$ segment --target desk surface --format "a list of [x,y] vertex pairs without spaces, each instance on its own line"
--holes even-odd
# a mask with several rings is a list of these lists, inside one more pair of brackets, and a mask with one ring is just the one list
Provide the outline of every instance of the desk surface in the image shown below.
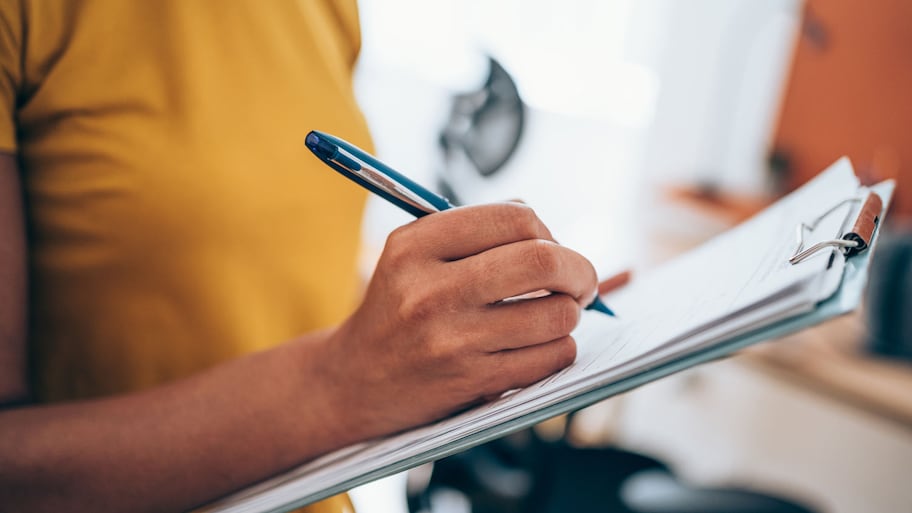
[[829,322],[782,339],[772,344],[762,344],[745,351],[744,360],[782,378],[794,381],[831,398],[899,423],[912,430],[912,364],[878,357],[865,353],[863,343],[866,333],[863,314],[856,313]]

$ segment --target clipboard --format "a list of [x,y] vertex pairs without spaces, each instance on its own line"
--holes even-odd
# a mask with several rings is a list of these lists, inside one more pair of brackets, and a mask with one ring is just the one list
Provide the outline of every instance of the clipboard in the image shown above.
[[[884,216],[895,186],[895,181],[886,181],[872,187],[858,189],[876,194],[878,200],[869,200],[871,194],[865,194],[863,200],[849,199],[862,207],[849,212],[844,224],[852,227],[842,237],[824,242],[854,240],[853,233],[864,239],[864,247],[859,249],[859,245],[828,244],[815,249],[813,253],[835,246],[844,251],[846,258],[840,282],[835,291],[812,310],[730,338],[684,355],[673,355],[658,361],[647,370],[609,383],[511,419],[493,424],[464,437],[426,450],[417,455],[408,457],[294,498],[278,501],[252,495],[233,502],[230,497],[197,511],[244,512],[286,512],[349,490],[353,488],[466,450],[476,446],[533,426],[552,417],[581,409],[613,396],[694,366],[728,356],[751,345],[771,339],[782,337],[852,311],[858,307],[862,300],[874,246],[880,233],[880,221]],[[815,220],[803,220],[797,229],[800,233],[795,255],[804,251],[803,235],[814,228]],[[821,213],[820,217],[832,215],[832,208]]]

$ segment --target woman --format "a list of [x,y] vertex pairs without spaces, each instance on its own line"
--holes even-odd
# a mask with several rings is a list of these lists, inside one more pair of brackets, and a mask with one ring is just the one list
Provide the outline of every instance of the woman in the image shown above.
[[[362,303],[356,301],[355,253],[364,194],[308,155],[301,141],[309,129],[323,129],[369,148],[367,128],[352,95],[351,74],[360,43],[354,0],[125,2],[118,0],[60,2],[3,0],[0,4],[2,107],[0,119],[0,302],[0,502],[18,511],[182,511],[341,446],[427,422],[500,391],[533,382],[573,361],[576,349],[569,333],[596,292],[595,272],[585,258],[552,242],[549,232],[528,208],[510,204],[457,209],[412,222],[392,235]],[[510,305],[497,300],[542,288],[556,294]],[[313,506],[313,511],[342,511],[351,506],[344,497]]]

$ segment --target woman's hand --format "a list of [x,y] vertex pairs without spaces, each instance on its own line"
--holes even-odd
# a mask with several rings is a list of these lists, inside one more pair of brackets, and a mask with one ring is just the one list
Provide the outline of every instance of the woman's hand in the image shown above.
[[[593,300],[597,287],[596,273],[589,261],[577,253],[554,242],[550,233],[530,208],[515,202],[454,209],[424,217],[391,233],[360,308],[319,347],[319,373],[334,405],[326,409],[338,425],[360,439],[390,433],[433,420],[490,396],[536,382],[575,361],[576,345],[570,334],[579,321],[581,308]],[[513,301],[501,301],[542,289],[553,292],[543,297]]]

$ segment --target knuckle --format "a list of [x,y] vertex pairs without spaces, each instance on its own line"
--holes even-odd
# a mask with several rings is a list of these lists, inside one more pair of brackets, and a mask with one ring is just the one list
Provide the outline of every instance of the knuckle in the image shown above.
[[571,336],[566,336],[554,342],[555,348],[554,346],[555,365],[559,368],[563,368],[569,366],[576,360],[577,352],[577,346],[575,341]]
[[553,304],[550,314],[550,323],[555,333],[563,336],[568,334],[576,328],[580,318],[580,308],[578,303],[570,296],[560,294],[553,296]]
[[471,368],[466,365],[467,356],[458,345],[437,335],[435,331],[416,336],[413,344],[414,351],[420,353],[420,358],[426,371],[438,377],[445,376],[450,385],[455,387],[454,391],[460,390],[460,383],[466,382],[471,376]]
[[533,265],[537,274],[547,276],[554,276],[559,272],[561,264],[560,258],[553,244],[543,240],[536,240],[528,244],[527,255],[526,261]]
[[431,299],[422,294],[414,292],[407,294],[402,294],[397,304],[397,316],[400,322],[410,326],[427,324],[432,319],[437,308]]
[[410,254],[410,242],[413,238],[411,234],[412,230],[409,225],[405,225],[396,228],[388,235],[385,246],[383,251],[383,255],[387,261],[394,265],[402,263]]
[[523,236],[523,238],[544,238],[546,234],[543,223],[532,208],[523,204],[513,203],[509,203],[505,205],[504,213],[512,229]]
[[447,345],[441,343],[441,341],[430,336],[421,343],[421,347],[424,353],[425,360],[430,363],[433,367],[439,371],[450,373],[454,364],[455,356]]

